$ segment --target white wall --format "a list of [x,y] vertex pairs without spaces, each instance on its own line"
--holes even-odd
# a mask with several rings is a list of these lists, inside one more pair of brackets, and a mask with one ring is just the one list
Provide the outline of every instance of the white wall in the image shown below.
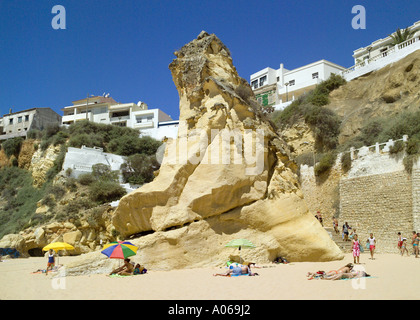
[[70,168],[72,169],[72,176],[77,178],[80,174],[92,172],[92,166],[99,163],[109,165],[111,168],[111,170],[120,170],[120,166],[125,162],[124,157],[115,154],[105,153],[99,147],[98,149],[83,147],[80,149],[78,148],[68,147],[68,150],[65,156],[63,167],[63,172]]
[[379,69],[384,67],[389,64],[395,62],[420,49],[420,41],[416,37],[416,41],[412,44],[408,46],[398,49],[399,45],[395,46],[396,50],[390,53],[385,56],[380,56],[380,58],[374,61],[369,62],[367,61],[362,65],[356,65],[348,69],[342,73],[342,76],[348,81],[352,80],[365,74]]

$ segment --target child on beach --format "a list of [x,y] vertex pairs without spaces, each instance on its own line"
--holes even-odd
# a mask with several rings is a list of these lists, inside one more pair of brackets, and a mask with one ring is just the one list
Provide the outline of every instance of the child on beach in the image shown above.
[[136,264],[135,269],[134,267],[133,275],[145,274],[147,271],[148,270],[140,265],[140,264]]
[[402,232],[398,232],[398,240],[397,247],[399,250],[402,255],[402,251],[403,239],[401,233]]
[[407,247],[407,241],[406,243],[407,239],[406,238],[402,238],[401,252],[401,256],[405,255],[404,254],[405,251],[407,254],[408,257],[409,255],[409,253]]
[[354,260],[354,264],[359,264],[360,250],[360,246],[357,233],[356,235],[355,233],[354,236],[352,245],[352,249]]
[[369,243],[369,247],[371,256],[371,259],[374,260],[374,257],[373,259],[376,243],[376,239],[373,237],[373,233],[370,233],[370,237],[368,238],[367,243]]

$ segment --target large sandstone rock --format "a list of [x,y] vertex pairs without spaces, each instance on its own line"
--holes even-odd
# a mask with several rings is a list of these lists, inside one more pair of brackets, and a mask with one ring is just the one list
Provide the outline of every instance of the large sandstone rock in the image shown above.
[[235,238],[247,238],[257,245],[256,249],[242,250],[241,257],[259,262],[268,262],[280,254],[293,261],[321,261],[342,259],[343,254],[308,210],[298,183],[295,163],[289,159],[288,147],[276,133],[272,125],[261,113],[249,84],[237,74],[228,49],[216,36],[202,32],[197,38],[175,53],[177,57],[169,66],[180,97],[180,122],[178,138],[167,143],[164,157],[159,173],[155,180],[122,198],[112,220],[114,227],[123,236],[142,235],[132,241],[140,247],[139,259],[148,266],[163,269],[213,265],[237,256],[238,250],[223,247],[227,242]]

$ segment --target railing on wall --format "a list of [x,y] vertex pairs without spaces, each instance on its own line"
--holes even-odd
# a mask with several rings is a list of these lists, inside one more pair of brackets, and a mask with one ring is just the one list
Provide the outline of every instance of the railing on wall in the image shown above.
[[377,143],[373,145],[369,146],[364,146],[360,148],[356,149],[352,146],[349,151],[345,151],[344,153],[350,153],[351,160],[357,159],[370,154],[385,154],[390,152],[390,148],[398,141],[402,141],[404,142],[408,141],[408,136],[404,135],[402,139],[394,140],[389,138],[388,142],[382,143]]
[[355,65],[343,71],[342,74],[344,76],[349,74],[359,69],[367,66],[371,63],[393,55],[400,50],[411,46],[416,43],[420,42],[420,37],[412,38],[408,40],[394,46],[385,51],[366,60],[355,64]]

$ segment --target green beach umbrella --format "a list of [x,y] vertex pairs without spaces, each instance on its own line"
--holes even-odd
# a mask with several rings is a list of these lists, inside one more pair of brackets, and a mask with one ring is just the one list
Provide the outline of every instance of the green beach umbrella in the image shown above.
[[[254,248],[256,247],[253,243],[246,239],[234,239],[225,245],[225,247],[229,247],[238,248],[239,250],[239,255],[242,248]],[[242,260],[240,255],[240,264]]]

